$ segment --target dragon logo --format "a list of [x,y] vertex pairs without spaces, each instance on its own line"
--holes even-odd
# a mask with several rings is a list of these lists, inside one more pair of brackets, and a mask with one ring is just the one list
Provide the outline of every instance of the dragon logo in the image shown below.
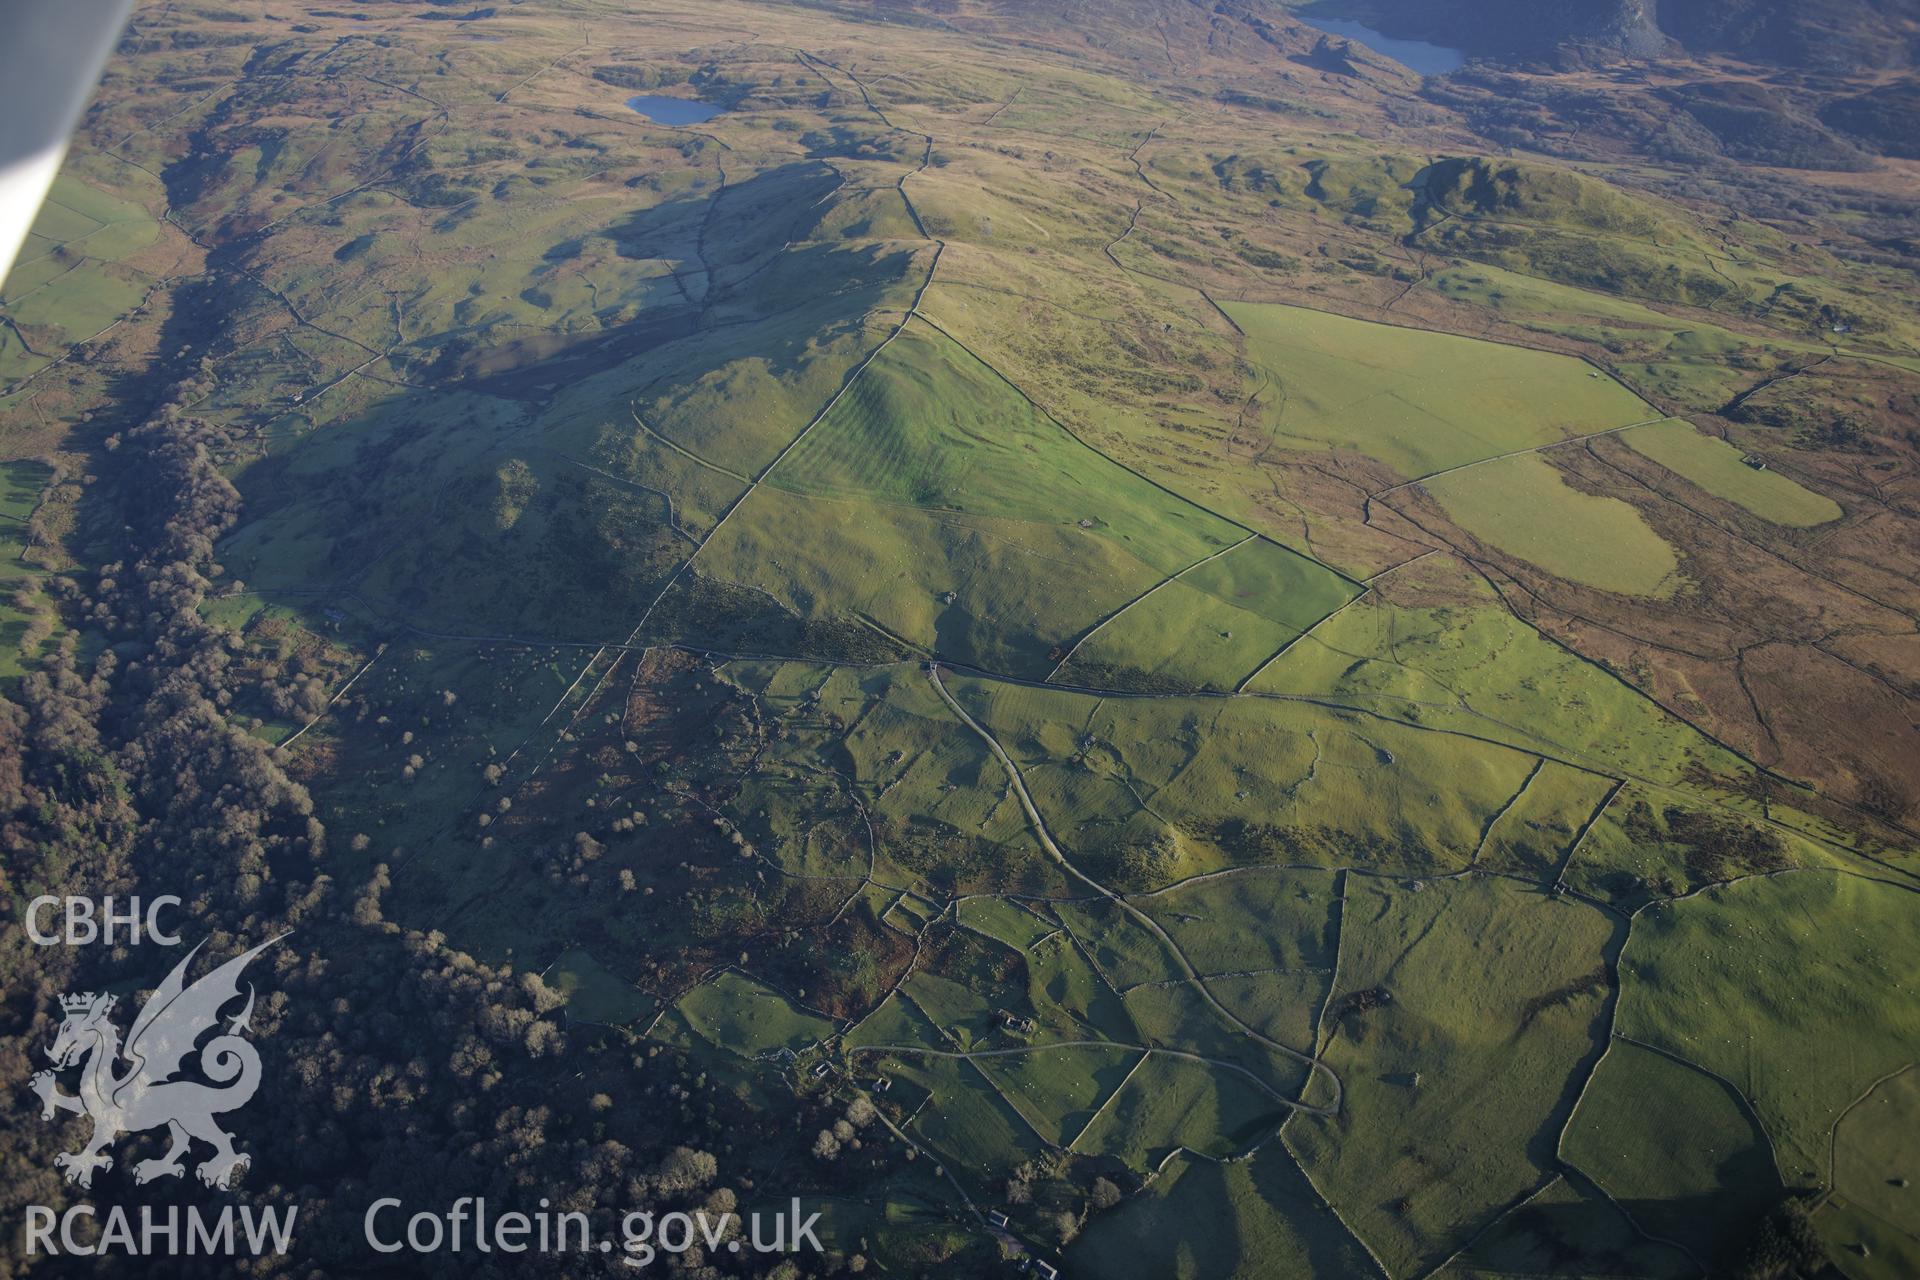
[[[30,1084],[42,1101],[42,1118],[51,1121],[61,1111],[86,1115],[94,1123],[93,1135],[81,1150],[54,1157],[67,1182],[90,1188],[94,1172],[113,1167],[107,1149],[119,1135],[167,1127],[171,1145],[161,1158],[140,1161],[133,1169],[136,1183],[181,1174],[193,1138],[216,1149],[195,1171],[203,1184],[227,1188],[235,1171],[251,1162],[213,1118],[247,1104],[258,1088],[262,1072],[258,1052],[241,1034],[248,1029],[254,1002],[253,988],[247,985],[245,1007],[198,1051],[197,1072],[213,1083],[176,1078],[199,1039],[220,1025],[220,1010],[240,997],[240,975],[256,955],[281,939],[275,938],[234,958],[188,986],[183,977],[199,946],[189,953],[152,994],[136,1017],[124,1047],[109,1016],[118,1000],[113,994],[69,994],[60,999],[65,1018],[47,1055],[55,1067],[33,1075]],[[60,1092],[56,1075],[77,1065],[81,1071],[77,1095]]]

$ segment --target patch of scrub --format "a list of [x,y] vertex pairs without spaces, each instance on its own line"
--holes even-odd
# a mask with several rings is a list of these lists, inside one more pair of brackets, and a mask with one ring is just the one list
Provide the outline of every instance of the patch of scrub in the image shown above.
[[1765,469],[1764,459],[1753,459],[1725,440],[1701,433],[1689,424],[1679,420],[1646,425],[1621,434],[1621,438],[1635,450],[1718,497],[1728,500],[1771,522],[1795,528],[1810,528],[1842,517],[1843,509],[1830,498],[1812,491],[1779,472]]
[[1426,482],[1425,486],[1458,524],[1483,541],[1565,579],[1616,593],[1665,598],[1679,586],[1678,559],[1672,547],[1651,528],[1633,506],[1618,499],[1582,493],[1568,485],[1560,472],[1536,454],[1522,454],[1459,470]]

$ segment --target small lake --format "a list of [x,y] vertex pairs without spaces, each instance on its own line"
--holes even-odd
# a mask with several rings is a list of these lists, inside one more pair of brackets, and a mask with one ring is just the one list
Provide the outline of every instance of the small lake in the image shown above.
[[1302,22],[1322,31],[1345,38],[1401,63],[1410,69],[1423,75],[1439,75],[1458,69],[1466,63],[1462,51],[1421,41],[1392,38],[1354,21],[1296,14]]
[[704,123],[723,113],[725,108],[695,99],[665,96],[637,95],[626,100],[626,106],[657,124],[676,127]]

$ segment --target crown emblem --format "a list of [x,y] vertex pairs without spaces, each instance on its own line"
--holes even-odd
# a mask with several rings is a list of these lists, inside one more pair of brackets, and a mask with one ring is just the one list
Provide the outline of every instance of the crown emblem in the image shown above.
[[[84,1115],[93,1121],[93,1135],[80,1150],[56,1154],[53,1162],[70,1184],[90,1189],[95,1173],[115,1165],[108,1149],[118,1135],[167,1127],[175,1139],[166,1154],[133,1165],[135,1183],[184,1173],[183,1159],[195,1143],[214,1147],[215,1156],[198,1164],[197,1178],[208,1187],[229,1188],[235,1173],[251,1162],[214,1118],[249,1102],[262,1082],[259,1051],[244,1037],[254,1002],[254,989],[240,980],[247,965],[277,937],[236,956],[190,984],[185,981],[187,969],[201,948],[197,945],[148,995],[122,1046],[119,1030],[108,1021],[119,997],[106,991],[62,994],[58,1002],[66,1020],[43,1052],[51,1066],[32,1075],[28,1084],[40,1099],[42,1120],[52,1121],[64,1112]],[[78,1069],[85,1083],[76,1095],[59,1088],[59,1074]],[[220,1012],[245,994],[246,1010],[225,1020]],[[192,1059],[194,1079],[179,1077]]]

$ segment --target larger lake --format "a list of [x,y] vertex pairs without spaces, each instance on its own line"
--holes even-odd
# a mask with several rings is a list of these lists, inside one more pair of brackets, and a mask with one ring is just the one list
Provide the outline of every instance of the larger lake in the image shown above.
[[665,96],[637,95],[626,100],[626,106],[655,123],[674,127],[703,123],[723,113],[723,107],[693,99]]
[[1317,29],[1346,38],[1390,58],[1423,75],[1439,75],[1458,69],[1465,64],[1464,54],[1459,50],[1420,41],[1392,38],[1354,21],[1296,14],[1300,20]]

